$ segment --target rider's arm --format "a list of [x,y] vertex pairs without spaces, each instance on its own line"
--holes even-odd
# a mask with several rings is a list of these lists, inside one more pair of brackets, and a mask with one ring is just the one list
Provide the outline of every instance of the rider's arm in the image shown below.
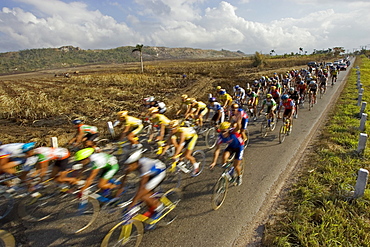
[[[183,144],[185,141],[185,134],[183,133],[182,132],[180,136],[179,140],[180,138],[178,145],[176,146],[176,150],[174,156],[176,156],[181,152],[183,145]],[[171,140],[176,141],[176,138],[175,140],[173,139]]]
[[219,147],[222,145],[218,144],[217,143],[216,147],[213,157],[213,161],[211,165],[210,164],[210,168],[212,168],[216,165],[220,152],[221,148]]

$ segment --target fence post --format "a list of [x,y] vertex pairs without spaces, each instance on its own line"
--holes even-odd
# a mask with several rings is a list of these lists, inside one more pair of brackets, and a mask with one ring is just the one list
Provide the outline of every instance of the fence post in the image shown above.
[[357,106],[360,106],[362,101],[362,97],[364,95],[361,93],[358,94],[358,99]]
[[359,130],[362,131],[366,130],[365,129],[367,117],[367,114],[363,113],[362,113],[360,122],[360,126]]
[[58,148],[58,141],[57,137],[51,137],[51,143],[53,148]]
[[357,153],[362,154],[365,149],[368,135],[365,133],[360,133],[359,140],[358,144]]
[[362,113],[364,113],[366,108],[367,102],[362,102],[362,103],[359,116],[360,118],[362,115]]
[[358,172],[358,176],[357,179],[354,193],[353,197],[356,198],[362,197],[364,194],[365,189],[367,184],[369,171],[365,169],[361,168]]
[[[364,88],[360,87],[358,91],[358,93],[359,93],[363,94],[364,90]],[[362,84],[361,83],[361,85],[362,85]]]

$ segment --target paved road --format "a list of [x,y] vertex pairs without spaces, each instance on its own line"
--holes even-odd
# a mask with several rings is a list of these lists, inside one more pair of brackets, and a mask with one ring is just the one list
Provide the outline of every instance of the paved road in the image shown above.
[[[250,146],[246,149],[245,160],[245,172],[242,185],[238,187],[231,187],[224,204],[219,210],[214,211],[210,205],[212,187],[223,170],[219,167],[211,171],[207,169],[199,176],[195,178],[185,178],[182,185],[183,199],[179,207],[179,217],[174,223],[166,227],[160,227],[152,231],[145,233],[141,246],[212,246],[216,247],[233,246],[245,246],[257,220],[263,212],[270,200],[281,187],[283,181],[289,177],[289,173],[295,166],[297,161],[314,132],[319,127],[321,116],[325,117],[330,102],[337,97],[347,72],[341,72],[337,83],[333,88],[329,87],[323,99],[319,99],[317,103],[311,111],[307,109],[300,109],[299,118],[294,121],[294,128],[292,134],[286,138],[285,143],[279,144],[278,137],[278,131],[281,121],[275,130],[265,138],[259,137],[260,119],[249,124],[251,139]],[[16,234],[22,238],[22,242],[28,242],[30,246],[99,246],[103,237],[114,224],[118,222],[117,215],[103,211],[98,220],[90,229],[77,235],[69,234],[67,229],[59,229],[57,220],[46,222],[21,224],[17,221],[5,224],[6,228],[12,232],[17,228]],[[207,152],[207,161],[211,160],[212,152]]]

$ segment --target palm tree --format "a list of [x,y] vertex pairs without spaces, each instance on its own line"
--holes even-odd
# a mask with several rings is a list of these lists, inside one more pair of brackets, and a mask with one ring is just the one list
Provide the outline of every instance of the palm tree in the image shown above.
[[140,55],[141,71],[143,74],[143,63],[142,52],[143,44],[137,44],[135,49],[132,50],[132,54],[134,52],[139,51]]
[[275,51],[273,48],[270,52],[270,55],[272,55],[276,52]]
[[301,47],[300,46],[299,50],[302,55],[303,52],[303,48]]

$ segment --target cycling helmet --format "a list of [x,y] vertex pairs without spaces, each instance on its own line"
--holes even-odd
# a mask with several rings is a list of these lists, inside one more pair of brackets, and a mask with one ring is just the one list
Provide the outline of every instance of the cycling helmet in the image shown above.
[[304,83],[304,81],[300,81],[299,85],[300,84],[303,85]]
[[271,86],[271,90],[275,90],[276,88],[276,86]]
[[292,92],[294,92],[294,88],[292,87],[290,87],[289,91]]
[[89,157],[94,153],[95,149],[90,147],[91,148],[85,148],[80,150],[76,152],[74,156],[75,160],[76,161],[80,161],[85,159]]
[[267,93],[266,98],[272,98],[272,94],[268,94]]
[[240,88],[240,87],[241,86],[237,85],[234,87],[236,90]]
[[219,90],[221,89],[221,86],[217,86],[216,89]]
[[35,148],[36,142],[28,142],[30,143],[25,143],[22,147],[22,151],[25,153]]
[[174,120],[170,121],[169,125],[171,128],[175,128],[179,126],[179,121],[177,120]]
[[82,123],[83,120],[77,119],[76,119],[72,121],[72,124],[76,125]]
[[143,99],[145,100],[143,101],[148,102],[153,102],[155,100],[154,96],[151,96]]
[[226,94],[226,90],[225,89],[221,89],[219,93],[221,95],[225,95]]
[[220,125],[219,129],[222,130],[226,130],[230,128],[231,124],[232,123],[228,122],[224,121],[226,122],[222,122]]
[[232,104],[232,108],[236,109],[240,107],[239,106],[237,103],[233,103],[235,104]]
[[156,113],[160,112],[159,111],[158,107],[150,107],[152,108],[148,108],[150,109],[148,110],[150,114]]
[[285,100],[289,98],[289,95],[285,94],[280,98],[283,100]]
[[251,93],[252,89],[251,91],[251,88],[247,88],[246,91],[247,94]]
[[215,97],[211,97],[210,99],[209,97],[209,102],[216,102],[217,101]]
[[120,111],[117,113],[117,117],[119,118],[123,118],[127,116],[128,115],[128,111]]
[[135,152],[130,153],[128,157],[123,164],[126,165],[133,163],[139,160],[142,156],[142,151],[143,153],[142,149],[138,149],[134,151]]
[[188,98],[188,100],[190,103],[194,103],[197,102],[195,98]]
[[188,97],[188,95],[184,94],[182,95],[181,96],[182,99],[187,99]]

